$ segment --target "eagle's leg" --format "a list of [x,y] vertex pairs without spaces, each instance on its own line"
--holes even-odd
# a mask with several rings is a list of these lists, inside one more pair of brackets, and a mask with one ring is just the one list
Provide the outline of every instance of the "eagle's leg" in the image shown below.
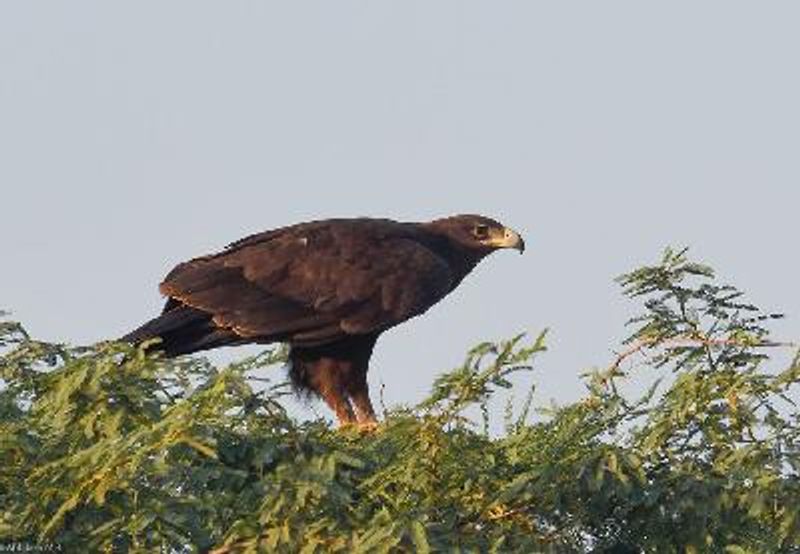
[[355,410],[355,415],[358,425],[368,427],[377,425],[377,420],[367,391],[366,389],[351,394],[350,399]]
[[377,422],[369,396],[366,375],[367,364],[356,361],[328,358],[321,358],[317,365],[312,385],[315,390],[335,413],[339,421],[340,427],[357,424],[360,429],[371,429],[377,426]]
[[377,421],[369,395],[367,379],[366,378],[366,368],[354,367],[354,371],[351,374],[351,378],[348,383],[348,393],[350,401],[354,409],[357,423],[360,428],[370,429],[377,426]]
[[321,354],[316,351],[293,348],[290,354],[291,364],[289,370],[289,376],[296,391],[300,392],[312,393],[323,399],[335,414],[341,427],[357,423],[348,398],[345,373],[348,367],[342,367],[342,361]]
[[320,390],[320,395],[326,403],[335,413],[339,423],[339,427],[345,427],[353,424],[357,421],[354,416],[353,411],[346,397],[337,391],[327,390]]
[[340,428],[351,425],[357,421],[349,401],[347,391],[347,383],[345,377],[347,368],[343,368],[341,362],[328,358],[322,358],[317,362],[311,386],[334,412],[338,420]]
[[373,428],[377,423],[369,396],[366,376],[370,357],[377,335],[355,336],[333,344],[314,347],[291,347],[289,376],[296,390],[313,392],[324,400],[336,415],[341,427],[357,423],[360,428]]

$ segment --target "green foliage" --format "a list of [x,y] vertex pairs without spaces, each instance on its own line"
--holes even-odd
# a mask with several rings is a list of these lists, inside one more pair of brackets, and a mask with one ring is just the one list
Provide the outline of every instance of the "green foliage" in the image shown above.
[[[587,374],[587,395],[581,400],[530,418],[531,395],[518,415],[507,409],[505,434],[494,438],[464,413],[478,406],[488,419],[487,402],[498,388],[510,388],[513,373],[528,370],[545,347],[544,332],[529,344],[524,337],[474,348],[461,367],[436,379],[431,396],[416,407],[390,411],[377,431],[332,430],[322,421],[298,422],[287,416],[280,402],[287,388],[264,379],[264,368],[284,363],[283,351],[271,351],[225,368],[215,368],[200,359],[164,360],[119,343],[77,349],[33,341],[16,322],[0,323],[0,527],[0,544],[56,545],[64,551],[265,552],[585,552],[793,552],[800,547],[800,416],[792,399],[800,379],[800,355],[784,372],[768,372],[764,366],[766,348],[776,348],[765,326],[773,316],[745,303],[737,289],[716,284],[711,269],[687,260],[684,252],[669,251],[658,265],[641,268],[620,278],[627,296],[644,299],[644,308],[623,351],[610,367]],[[633,374],[654,384],[644,396],[627,399],[618,386]]]

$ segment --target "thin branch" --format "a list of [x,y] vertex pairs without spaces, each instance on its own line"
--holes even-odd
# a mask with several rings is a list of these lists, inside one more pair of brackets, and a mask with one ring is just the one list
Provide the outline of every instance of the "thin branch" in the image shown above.
[[732,339],[711,339],[695,335],[684,335],[667,340],[657,339],[642,339],[633,343],[633,345],[618,355],[610,367],[613,370],[618,369],[623,362],[628,358],[647,349],[655,347],[670,348],[696,345],[708,348],[714,347],[718,348],[731,346],[750,347],[756,348],[779,347],[795,348],[798,344],[791,342],[762,341],[755,343],[749,343]]

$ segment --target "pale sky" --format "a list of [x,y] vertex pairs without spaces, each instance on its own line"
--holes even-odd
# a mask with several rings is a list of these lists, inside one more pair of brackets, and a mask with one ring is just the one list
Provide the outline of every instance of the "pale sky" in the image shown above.
[[[456,292],[422,316],[384,335],[372,360],[371,384],[385,383],[388,404],[419,402],[439,371],[456,366],[474,343],[550,327],[550,349],[538,364],[539,402],[572,400],[581,393],[580,372],[610,362],[631,308],[611,279],[629,268],[656,260],[665,245],[686,245],[765,308],[786,312],[790,318],[775,325],[776,339],[800,340],[800,264],[795,241],[800,191],[800,4],[796,2],[703,1],[643,2],[425,1],[192,2],[3,2],[0,6],[0,227],[4,248],[0,270],[0,303],[41,339],[79,344],[119,336],[158,313],[162,304],[156,285],[176,262],[216,250],[246,234],[313,218],[371,216],[418,221],[458,213],[483,212],[522,232],[529,247],[524,256],[502,251],[485,260]],[[243,355],[230,349],[223,359]]]

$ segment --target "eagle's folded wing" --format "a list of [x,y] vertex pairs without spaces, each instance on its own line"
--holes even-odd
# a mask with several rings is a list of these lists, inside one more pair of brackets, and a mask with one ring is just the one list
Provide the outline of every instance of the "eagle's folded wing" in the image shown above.
[[241,336],[277,340],[291,340],[297,344],[327,342],[351,334],[366,334],[384,330],[425,311],[450,291],[453,285],[451,270],[445,261],[422,244],[403,234],[365,232],[357,225],[319,227],[311,225],[307,227],[294,227],[216,255],[199,258],[178,266],[161,285],[162,293],[181,303],[208,312],[217,325],[231,329]]

